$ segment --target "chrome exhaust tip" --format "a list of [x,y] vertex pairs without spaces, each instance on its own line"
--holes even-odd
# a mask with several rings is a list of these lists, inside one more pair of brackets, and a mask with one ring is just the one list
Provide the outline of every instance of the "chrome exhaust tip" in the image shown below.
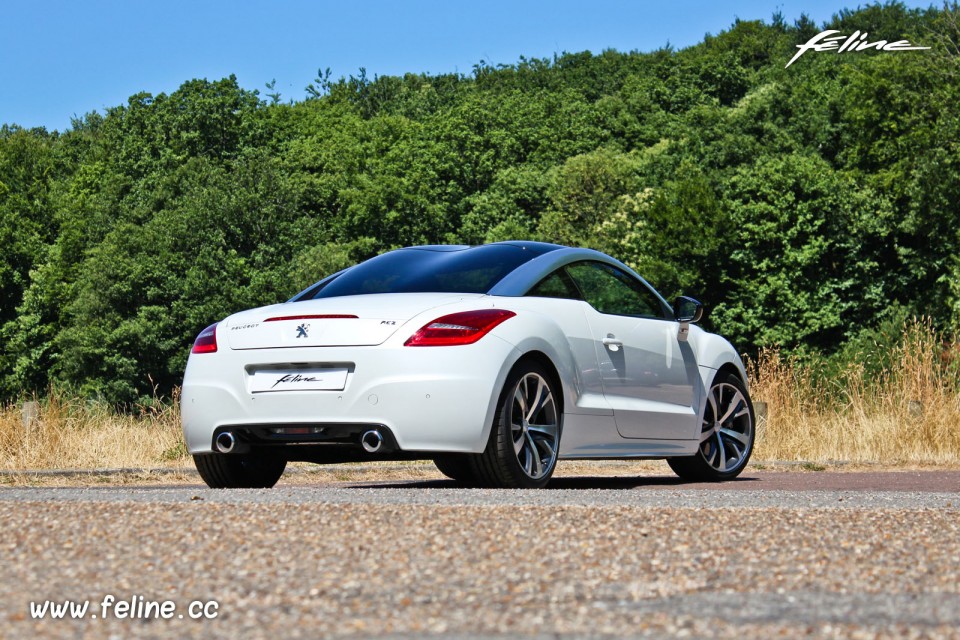
[[215,442],[216,449],[221,453],[229,453],[234,450],[236,444],[236,440],[234,436],[231,432],[222,432],[216,437]]
[[377,430],[368,430],[361,437],[361,443],[364,450],[369,453],[376,453],[382,448],[384,441],[382,434]]

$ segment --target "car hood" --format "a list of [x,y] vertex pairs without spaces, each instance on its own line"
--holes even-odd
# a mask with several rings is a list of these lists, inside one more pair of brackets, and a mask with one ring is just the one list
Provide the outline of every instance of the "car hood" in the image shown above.
[[480,298],[483,294],[398,293],[337,297],[278,304],[237,313],[224,320],[219,331],[226,334],[230,349],[259,349],[297,347],[354,346],[372,346],[381,344],[412,318],[427,311],[466,300]]

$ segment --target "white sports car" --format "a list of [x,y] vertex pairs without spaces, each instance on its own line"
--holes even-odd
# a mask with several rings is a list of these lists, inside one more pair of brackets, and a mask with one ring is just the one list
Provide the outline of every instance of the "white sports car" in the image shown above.
[[623,264],[597,251],[533,242],[504,242],[480,246],[420,246],[391,251],[325,278],[287,302],[237,313],[201,331],[193,346],[182,388],[182,418],[186,444],[202,477],[210,487],[270,487],[278,481],[288,461],[337,462],[373,459],[432,459],[444,474],[461,482],[482,486],[533,488],[546,486],[559,459],[665,458],[679,477],[719,481],[737,476],[747,464],[754,442],[755,424],[744,367],[736,351],[725,339],[692,326],[703,314],[700,302],[681,296],[672,308],[649,284]]

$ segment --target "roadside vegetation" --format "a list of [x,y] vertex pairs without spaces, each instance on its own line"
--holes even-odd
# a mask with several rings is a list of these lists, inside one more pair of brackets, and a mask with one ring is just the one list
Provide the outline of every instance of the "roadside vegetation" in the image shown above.
[[754,459],[758,461],[787,460],[820,462],[843,461],[887,464],[924,463],[960,463],[960,353],[955,342],[945,342],[929,321],[910,321],[895,335],[878,333],[874,343],[851,345],[842,357],[801,359],[774,349],[763,349],[757,358],[749,362],[754,400],[766,403],[767,418],[760,421]]
[[[742,21],[683,50],[577,52],[501,65],[481,61],[467,74],[335,77],[323,69],[300,97],[240,88],[235,78],[189,80],[169,95],[136,94],[123,104],[76,118],[65,132],[0,125],[0,448],[0,467],[150,466],[179,456],[175,397],[192,339],[206,326],[240,309],[282,301],[331,272],[392,248],[408,245],[530,239],[594,247],[626,261],[666,295],[689,294],[706,303],[705,327],[729,338],[750,359],[757,399],[770,407],[756,453],[762,459],[955,460],[958,454],[957,372],[946,336],[960,331],[960,15],[956,1],[919,11],[891,2],[841,11],[823,26],[800,20]],[[825,28],[932,47],[926,51],[809,52],[785,69],[797,46]],[[19,407],[30,398],[38,401],[39,417],[25,428]]]
[[[579,52],[497,66],[481,60],[469,74],[333,77],[324,71],[300,98],[244,89],[233,78],[189,80],[170,95],[136,94],[127,103],[76,118],[67,132],[0,126],[0,401],[20,400],[51,388],[131,408],[158,392],[168,397],[181,380],[188,347],[202,328],[240,309],[282,301],[334,270],[401,245],[531,239],[594,247],[625,260],[668,297],[685,292],[707,304],[706,326],[727,336],[742,351],[833,355],[887,321],[925,314],[942,330],[955,329],[960,315],[960,110],[960,29],[956,5],[917,11],[891,3],[840,12],[825,26],[802,20],[741,21],[685,50]],[[930,46],[930,51],[844,53],[810,52],[786,69],[786,61],[823,27]]]
[[0,470],[13,471],[40,469],[109,469],[152,468],[183,464],[187,456],[182,437],[177,398],[167,402],[158,401],[148,405],[138,405],[134,411],[121,412],[103,401],[91,401],[53,391],[25,410],[22,404],[8,405],[0,410]]
[[[825,468],[821,465],[838,462],[875,463],[892,466],[960,464],[960,384],[956,346],[945,342],[928,321],[910,321],[894,335],[876,334],[874,343],[861,345],[844,358],[798,358],[773,349],[762,350],[757,358],[748,362],[755,402],[766,403],[766,418],[760,420],[753,463],[803,461],[811,471]],[[0,470],[124,468],[152,468],[186,465],[188,458],[180,430],[177,398],[138,405],[133,412],[119,412],[104,402],[86,401],[52,392],[36,404],[36,416],[25,422],[22,405],[8,405],[0,410]],[[422,464],[413,470],[423,476]]]

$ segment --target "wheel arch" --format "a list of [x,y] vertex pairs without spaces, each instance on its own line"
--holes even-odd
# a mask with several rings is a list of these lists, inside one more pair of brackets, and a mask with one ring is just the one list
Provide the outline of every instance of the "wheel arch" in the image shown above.
[[725,339],[718,335],[699,331],[696,335],[696,360],[701,369],[701,376],[705,387],[709,386],[716,375],[721,371],[733,373],[749,389],[749,382],[746,370],[741,358],[734,347]]
[[736,377],[747,387],[749,382],[744,375],[744,373],[732,362],[727,362],[718,369],[715,377],[725,373],[734,375]]
[[534,362],[542,366],[548,373],[551,381],[559,392],[556,394],[559,404],[559,414],[562,416],[565,404],[565,389],[559,371],[556,366],[547,354],[538,350],[533,350],[525,353],[516,361],[511,369],[511,373],[520,366],[528,362]]
[[[566,354],[561,350],[555,350],[549,342],[540,337],[531,337],[514,347],[513,355],[505,361],[496,379],[489,402],[487,411],[476,453],[480,452],[489,439],[497,405],[507,379],[518,367],[526,362],[537,362],[547,370],[557,390],[558,409],[562,422],[565,407],[576,406],[578,392],[575,377],[575,368],[572,361],[572,354]],[[564,373],[571,379],[565,382]]]

